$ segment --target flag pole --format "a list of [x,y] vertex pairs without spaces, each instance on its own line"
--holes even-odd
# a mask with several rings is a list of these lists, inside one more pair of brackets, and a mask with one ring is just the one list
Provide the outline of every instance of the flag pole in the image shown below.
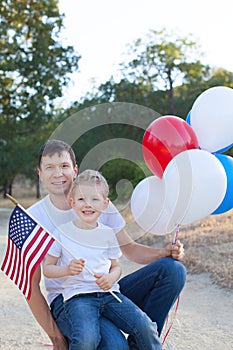
[[[26,212],[25,208],[21,206],[17,200],[15,198],[8,194],[6,194],[7,198],[9,199],[17,206],[29,216],[33,220],[45,231],[65,250],[71,255],[74,259],[79,260],[76,256],[65,247],[62,242],[58,240],[55,236],[42,226],[32,215],[27,212]],[[109,290],[109,292],[118,302],[122,302],[122,301],[114,292]],[[95,277],[94,273],[86,266],[84,266],[84,269],[90,274],[94,277]]]
[[17,200],[10,195],[8,194],[6,194],[6,197],[12,201],[16,206],[19,204]]

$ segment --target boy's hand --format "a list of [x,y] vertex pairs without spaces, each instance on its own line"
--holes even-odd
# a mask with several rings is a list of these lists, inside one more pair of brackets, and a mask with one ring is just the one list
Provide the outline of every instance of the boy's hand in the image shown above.
[[72,259],[69,264],[68,266],[69,272],[69,274],[73,276],[74,275],[79,275],[82,271],[84,267],[85,263],[86,262],[82,259],[76,260],[78,259]]
[[106,291],[110,289],[115,281],[113,281],[111,275],[109,274],[105,274],[101,275],[95,274],[94,277],[96,278],[96,282],[99,287],[103,290]]

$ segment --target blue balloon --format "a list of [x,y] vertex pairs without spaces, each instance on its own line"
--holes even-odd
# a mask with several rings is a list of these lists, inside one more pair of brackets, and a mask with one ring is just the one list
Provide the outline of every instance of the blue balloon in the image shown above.
[[223,153],[230,149],[233,145],[233,143],[228,146],[215,152],[216,153]]
[[227,187],[225,195],[223,200],[219,206],[212,214],[212,215],[221,214],[232,209],[233,207],[233,158],[227,155],[219,154],[214,154],[222,164],[225,170],[227,178]]
[[190,126],[191,124],[191,110],[190,110],[186,117],[186,121]]
[[[186,117],[186,121],[191,127],[191,110],[190,110]],[[200,146],[197,148],[201,149]]]

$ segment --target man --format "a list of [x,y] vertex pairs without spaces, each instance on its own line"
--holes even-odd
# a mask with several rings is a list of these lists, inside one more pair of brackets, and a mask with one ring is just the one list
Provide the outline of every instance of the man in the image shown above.
[[[100,221],[114,230],[123,254],[130,260],[146,266],[120,280],[121,292],[138,305],[157,324],[160,335],[167,315],[179,295],[185,283],[186,273],[184,266],[179,262],[184,254],[183,246],[178,240],[175,244],[169,244],[163,248],[154,248],[142,245],[133,241],[123,228],[125,223],[123,219],[111,202],[107,212],[101,215]],[[29,208],[28,212],[34,216],[50,233],[58,226],[74,219],[75,215],[69,204],[69,196],[72,183],[78,172],[74,153],[71,147],[62,141],[58,140],[50,140],[42,146],[39,155],[38,174],[49,195]],[[67,350],[68,346],[66,340],[69,336],[70,329],[64,313],[61,292],[61,282],[57,279],[44,281],[48,295],[48,301],[57,320],[53,320],[50,309],[40,289],[41,272],[39,267],[33,276],[32,287],[32,294],[28,303],[36,319],[51,339],[55,350]],[[101,317],[101,335],[102,339],[99,349],[120,350],[127,349],[127,343],[125,338],[119,330],[109,321]],[[129,339],[132,344],[134,339]]]

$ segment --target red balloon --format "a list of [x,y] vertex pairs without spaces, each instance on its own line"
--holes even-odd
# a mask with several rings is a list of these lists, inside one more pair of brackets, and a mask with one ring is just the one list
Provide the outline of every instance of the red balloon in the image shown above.
[[152,122],[146,130],[143,138],[142,145],[142,151],[144,159],[149,169],[157,176],[161,178],[166,167],[171,160],[173,158],[178,154],[184,151],[191,149],[198,149],[198,142],[197,137],[194,131],[190,125],[185,121],[181,118],[174,116],[164,116],[159,118]]

